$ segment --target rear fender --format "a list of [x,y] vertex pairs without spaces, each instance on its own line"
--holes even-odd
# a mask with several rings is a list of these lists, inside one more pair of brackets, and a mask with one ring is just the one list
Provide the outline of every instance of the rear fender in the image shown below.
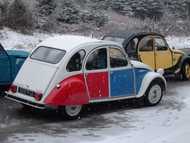
[[45,104],[55,106],[73,105],[81,105],[86,104],[89,102],[89,98],[86,90],[84,76],[83,74],[79,74],[81,75],[76,75],[68,78],[64,80],[56,87],[55,87],[45,99],[45,101],[44,99]]
[[165,91],[166,89],[166,81],[164,77],[160,74],[155,72],[148,72],[145,76],[142,82],[141,87],[139,91],[140,92],[138,92],[136,97],[138,98],[144,96],[146,91],[151,83],[153,82],[151,81],[158,80],[162,83],[163,83],[163,87]]

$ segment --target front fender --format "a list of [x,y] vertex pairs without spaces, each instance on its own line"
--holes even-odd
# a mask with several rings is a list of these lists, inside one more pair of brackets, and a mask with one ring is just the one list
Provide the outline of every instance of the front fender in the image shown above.
[[157,80],[161,80],[163,84],[165,90],[166,88],[166,81],[164,77],[160,74],[155,72],[148,72],[144,77],[140,88],[139,92],[138,92],[136,97],[138,98],[144,96],[145,93],[149,86],[152,82],[152,81]]
[[184,58],[181,59],[179,66],[181,70],[183,65],[186,61],[190,61],[190,56],[186,55],[182,57]]

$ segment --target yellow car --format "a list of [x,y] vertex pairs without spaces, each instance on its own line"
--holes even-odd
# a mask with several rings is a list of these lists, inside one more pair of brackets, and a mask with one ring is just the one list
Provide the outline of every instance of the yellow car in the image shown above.
[[139,32],[137,33],[126,32],[124,33],[120,32],[118,33],[114,33],[108,34],[103,37],[103,41],[104,40],[114,41],[119,43],[122,44],[125,50],[131,59],[135,59],[140,61],[148,65],[154,69],[156,71],[160,69],[164,69],[164,75],[171,75],[169,74],[179,75],[185,80],[186,80],[190,79],[190,49],[187,48],[183,49],[177,50],[173,48],[170,48],[166,41],[164,36],[160,34],[156,33]]

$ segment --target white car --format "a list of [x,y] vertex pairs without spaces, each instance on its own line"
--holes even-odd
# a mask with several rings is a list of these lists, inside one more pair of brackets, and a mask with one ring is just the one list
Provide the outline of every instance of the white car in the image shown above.
[[162,75],[153,71],[150,67],[142,63],[135,61],[130,61],[127,56],[121,45],[114,42],[100,40],[79,36],[66,35],[51,38],[39,44],[27,59],[18,74],[15,80],[7,93],[7,98],[22,104],[36,108],[42,109],[54,107],[58,109],[68,118],[73,119],[78,117],[82,110],[84,105],[96,102],[102,102],[125,99],[132,98],[139,98],[144,97],[144,101],[146,105],[155,105],[159,103],[166,88],[166,81]]

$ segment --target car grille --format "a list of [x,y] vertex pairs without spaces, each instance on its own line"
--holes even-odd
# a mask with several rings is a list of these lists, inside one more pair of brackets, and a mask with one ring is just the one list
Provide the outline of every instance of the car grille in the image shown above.
[[34,97],[35,93],[35,92],[32,91],[21,87],[18,87],[18,92],[22,94],[27,95],[33,97]]

